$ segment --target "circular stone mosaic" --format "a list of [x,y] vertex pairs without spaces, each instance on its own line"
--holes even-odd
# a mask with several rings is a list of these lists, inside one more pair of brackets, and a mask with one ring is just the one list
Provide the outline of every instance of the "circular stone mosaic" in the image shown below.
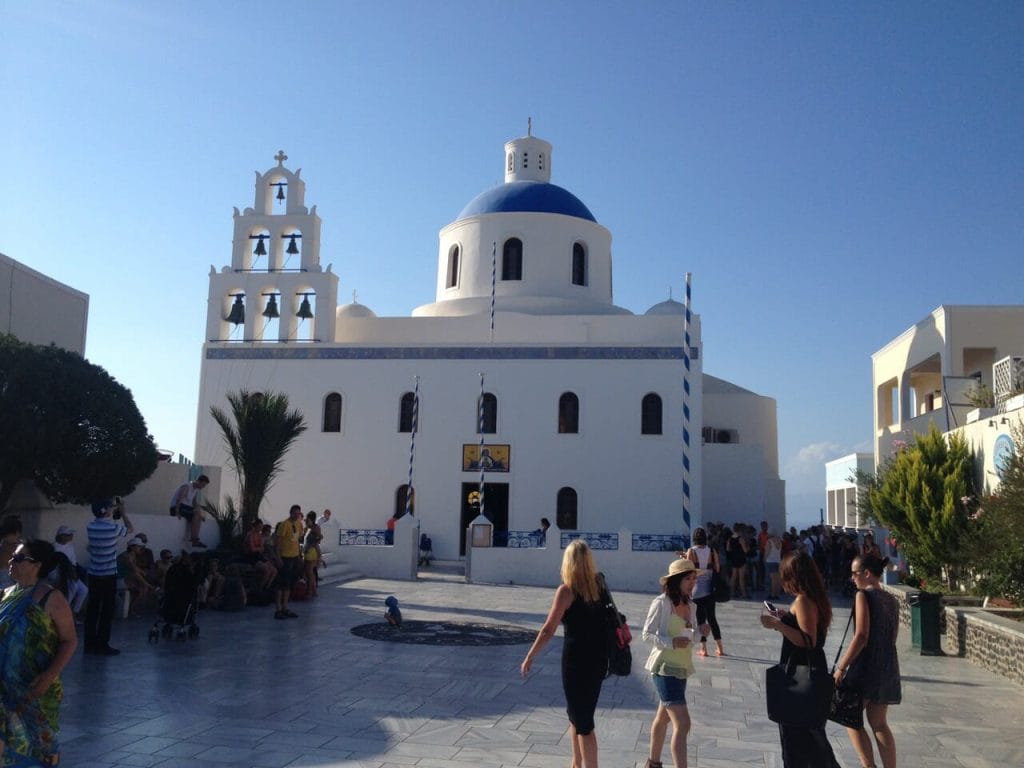
[[360,625],[352,628],[351,632],[357,636],[372,640],[412,644],[447,646],[485,646],[523,644],[533,642],[537,632],[512,626],[434,621],[405,620],[400,627],[394,627],[383,621]]

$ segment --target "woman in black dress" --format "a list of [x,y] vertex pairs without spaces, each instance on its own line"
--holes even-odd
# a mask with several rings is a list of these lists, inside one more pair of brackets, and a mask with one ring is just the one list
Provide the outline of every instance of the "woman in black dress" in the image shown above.
[[[860,693],[871,731],[874,735],[883,768],[896,768],[896,751],[894,737],[887,721],[888,705],[901,703],[901,682],[896,644],[899,626],[899,609],[896,599],[880,588],[879,581],[888,560],[865,552],[851,563],[852,579],[858,590],[854,602],[854,635],[835,671],[836,685],[845,682]],[[873,750],[869,734],[862,725],[859,729],[847,728],[848,734],[864,768],[875,768]]]
[[[783,590],[796,597],[788,610],[777,609],[761,616],[761,623],[766,628],[778,631],[783,635],[781,658],[785,660],[795,653],[806,653],[810,662],[827,669],[823,647],[832,616],[831,607],[822,575],[810,556],[802,551],[785,557],[779,568]],[[811,728],[780,724],[779,728],[784,768],[839,768],[823,726]]]
[[560,623],[565,625],[561,664],[563,689],[566,697],[572,747],[572,768],[598,768],[598,750],[594,726],[594,716],[601,687],[608,665],[606,616],[597,569],[590,549],[582,539],[576,539],[568,545],[563,556],[561,571],[562,583],[556,591],[552,606],[545,622],[521,665],[522,676],[527,677],[535,657],[553,637]]

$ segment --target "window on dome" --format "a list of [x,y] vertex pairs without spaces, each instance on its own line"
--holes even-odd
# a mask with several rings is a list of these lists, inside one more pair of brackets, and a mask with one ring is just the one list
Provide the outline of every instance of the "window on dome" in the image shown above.
[[580,242],[575,242],[573,246],[572,261],[572,284],[580,286],[587,286],[587,256],[585,246]]
[[458,245],[454,245],[449,249],[446,282],[446,288],[452,288],[457,287],[459,279],[459,264],[460,250]]
[[646,435],[658,435],[662,434],[662,400],[657,394],[653,393],[646,394],[642,400],[641,417],[641,434]]
[[558,490],[556,501],[556,525],[561,530],[576,530],[578,526],[577,514],[578,502],[577,492],[572,487],[564,487]]
[[507,156],[507,172],[511,172],[514,171],[514,153],[509,152]]
[[416,395],[412,392],[407,392],[402,395],[400,402],[399,427],[398,431],[401,433],[411,433],[413,430],[414,420],[416,416]]
[[545,155],[542,151],[538,156],[538,169],[542,171],[544,170]]
[[577,434],[579,431],[579,401],[577,396],[571,392],[565,392],[559,397],[558,412],[558,432],[561,434]]
[[323,432],[340,432],[342,408],[342,398],[340,394],[332,392],[326,396],[324,402],[323,425]]
[[501,280],[522,280],[522,258],[523,248],[522,241],[517,238],[511,238],[504,243],[503,250]]
[[523,169],[528,168],[528,152],[524,151],[523,153],[522,160],[522,165]]
[[491,434],[496,433],[497,407],[497,400],[495,395],[491,393],[483,393],[482,404],[478,398],[477,423],[477,434]]

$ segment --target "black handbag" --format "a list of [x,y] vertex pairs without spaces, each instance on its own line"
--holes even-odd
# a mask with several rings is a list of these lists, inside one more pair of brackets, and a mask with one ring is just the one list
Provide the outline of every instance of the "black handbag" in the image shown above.
[[727,603],[731,598],[731,591],[728,583],[724,577],[717,571],[712,571],[712,594],[716,603]]
[[[807,728],[818,728],[824,725],[830,710],[834,687],[833,677],[829,674],[822,654],[813,652],[810,648],[794,648],[791,653],[777,664],[767,669],[765,675],[766,705],[769,719],[782,725]],[[806,643],[810,645],[810,637],[801,631]]]
[[[859,729],[863,727],[863,708],[862,695],[856,686],[854,681],[847,676],[840,685],[836,686],[833,695],[828,720],[848,728]],[[851,608],[851,613],[832,667],[833,676],[853,619],[854,613]]]
[[605,607],[607,628],[608,665],[605,677],[612,676],[629,676],[631,672],[632,658],[630,645],[632,638],[625,616],[618,611],[603,575],[600,575],[601,597]]

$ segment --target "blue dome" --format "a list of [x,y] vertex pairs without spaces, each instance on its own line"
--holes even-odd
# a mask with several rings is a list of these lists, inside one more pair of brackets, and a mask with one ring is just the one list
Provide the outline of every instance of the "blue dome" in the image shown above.
[[585,219],[596,222],[595,218],[586,206],[573,194],[561,187],[550,183],[531,181],[514,181],[497,186],[480,194],[467,204],[459,214],[457,220],[488,213],[523,212],[555,213]]

